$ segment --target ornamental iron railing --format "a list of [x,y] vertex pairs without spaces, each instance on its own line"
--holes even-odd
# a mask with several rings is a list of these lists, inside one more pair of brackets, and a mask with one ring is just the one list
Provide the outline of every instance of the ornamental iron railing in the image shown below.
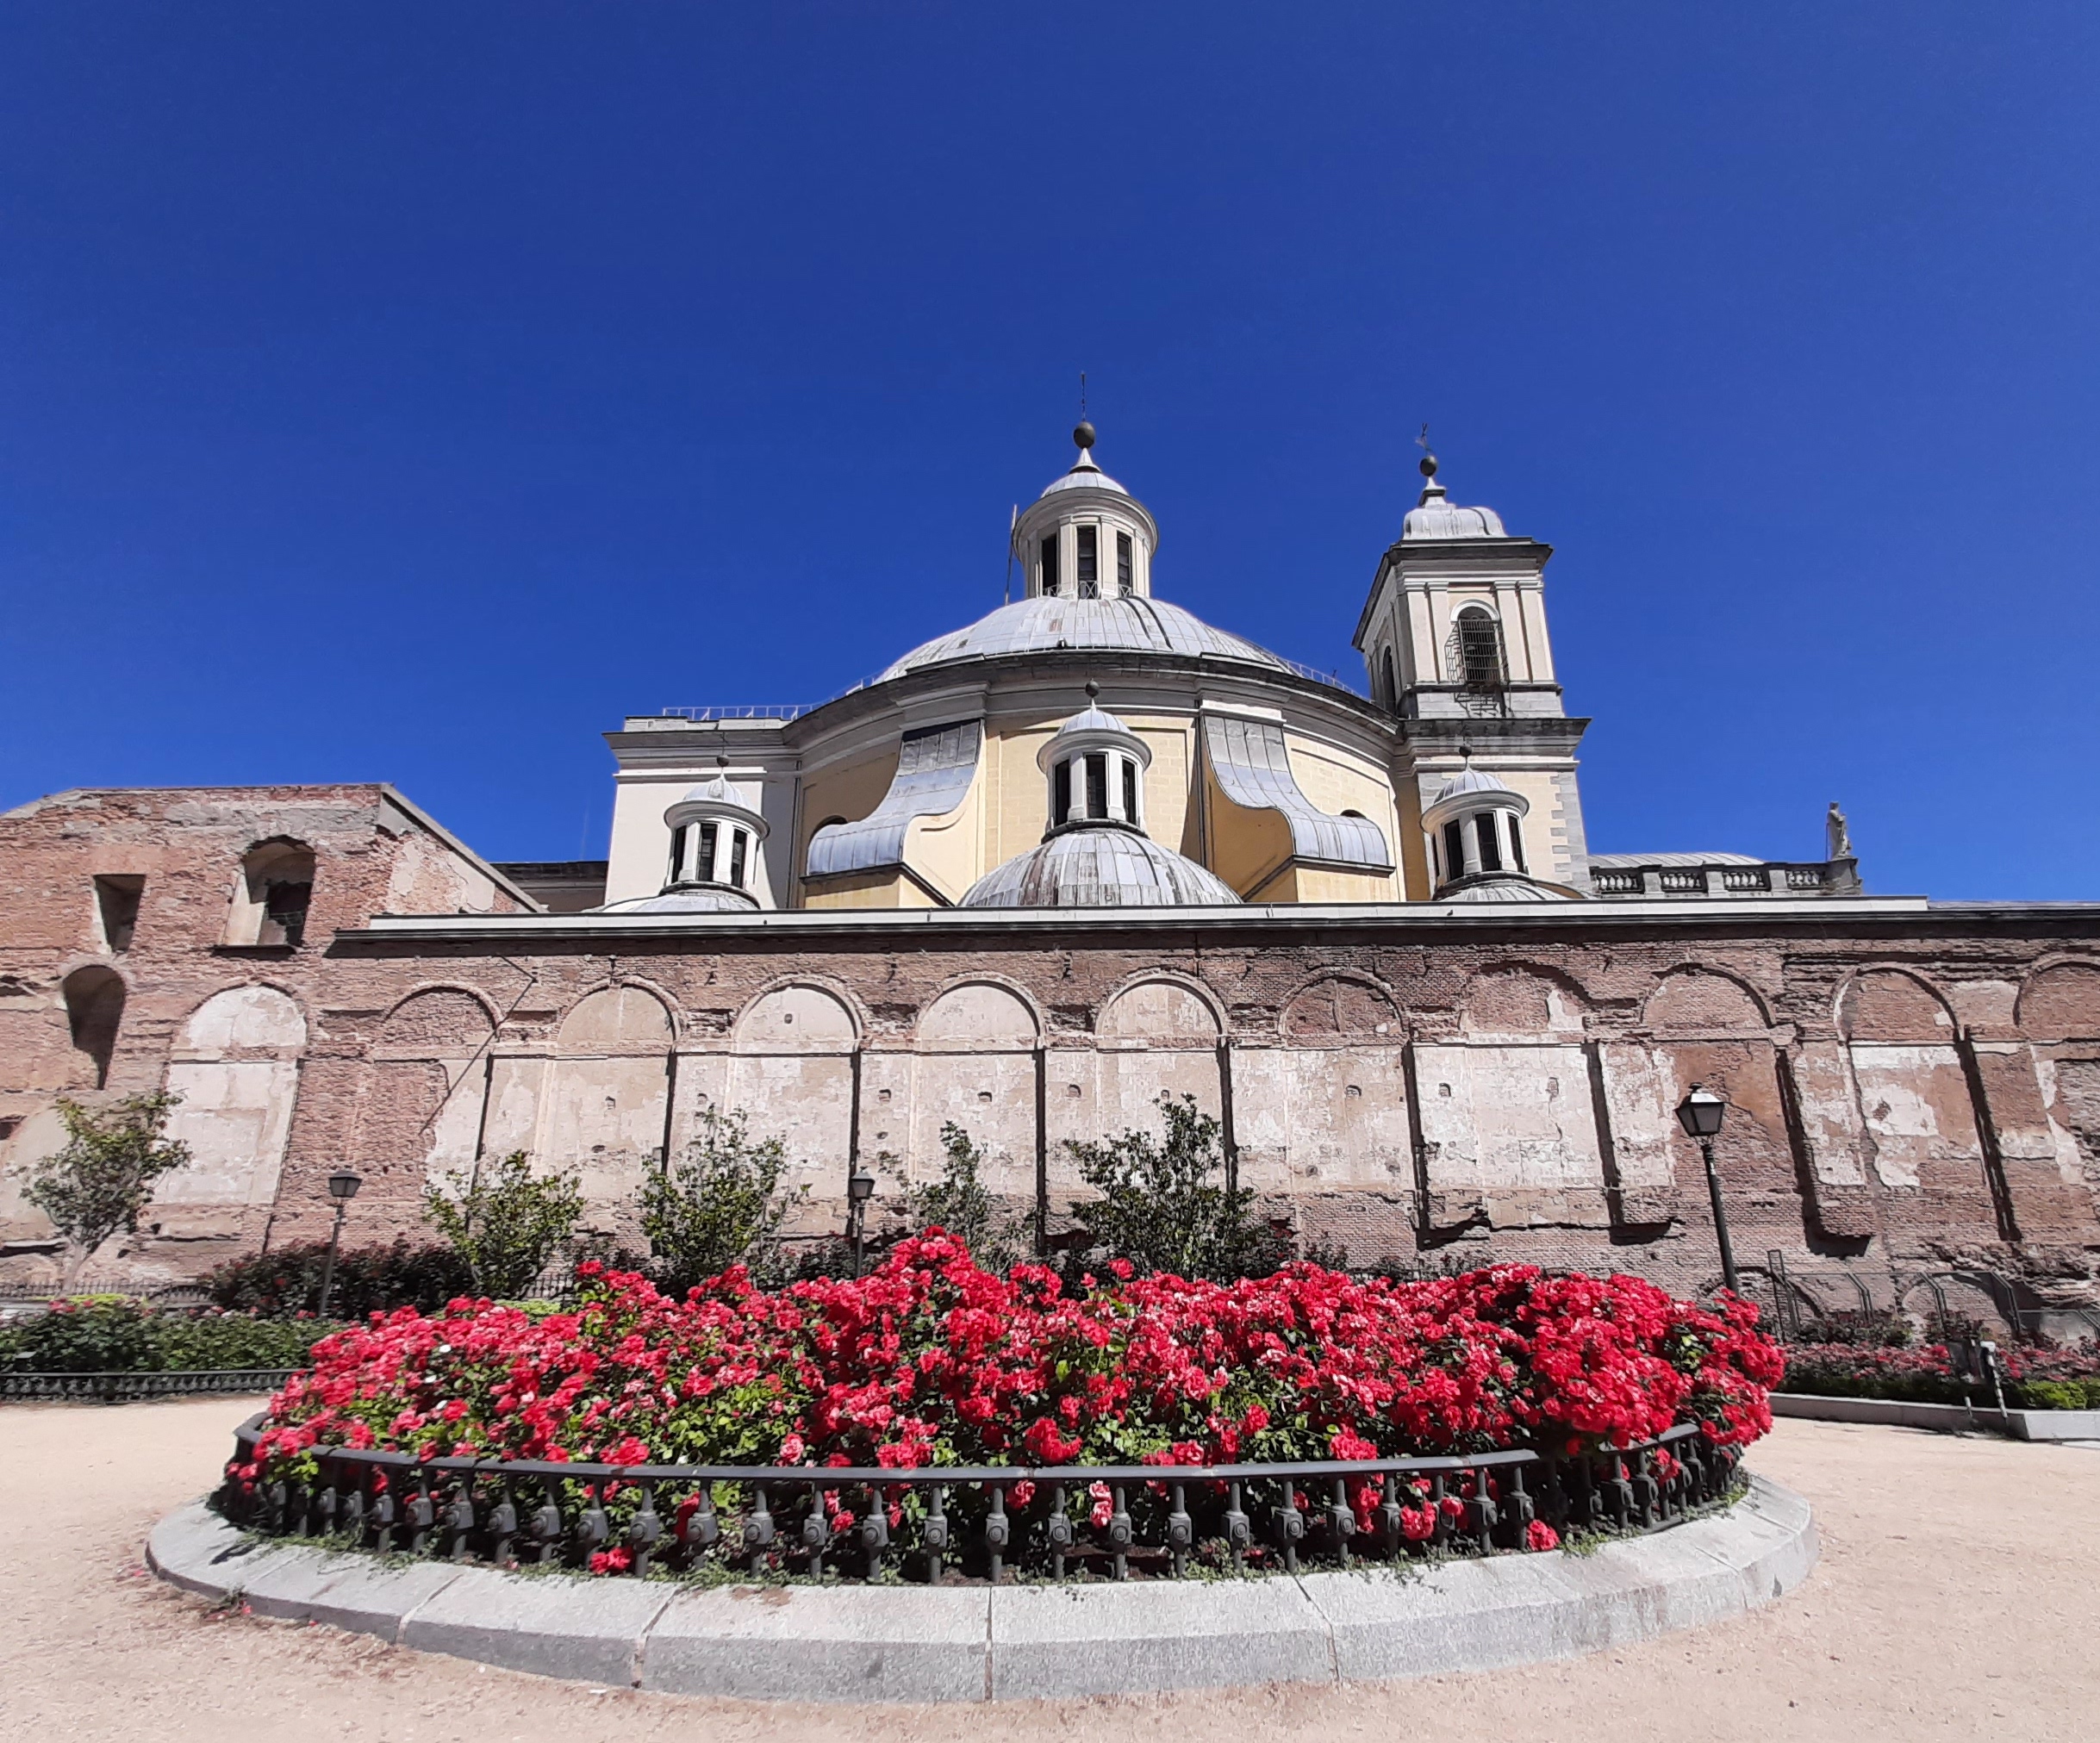
[[41,1373],[0,1370],[0,1401],[86,1401],[116,1403],[171,1396],[246,1394],[277,1391],[296,1370],[277,1368],[70,1373]]
[[657,1572],[948,1581],[1026,1574],[1125,1579],[1184,1576],[1193,1566],[1216,1572],[1405,1560],[1443,1553],[1482,1556],[1530,1548],[1536,1521],[1558,1534],[1662,1529],[1729,1496],[1739,1455],[1686,1424],[1629,1449],[1561,1454],[1524,1449],[1441,1457],[1220,1466],[888,1468],[646,1466],[431,1458],[401,1452],[314,1447],[315,1480],[241,1481],[235,1469],[252,1463],[263,1416],[242,1425],[218,1506],[234,1522],[269,1534],[325,1539],[458,1562],[564,1566],[641,1577]]

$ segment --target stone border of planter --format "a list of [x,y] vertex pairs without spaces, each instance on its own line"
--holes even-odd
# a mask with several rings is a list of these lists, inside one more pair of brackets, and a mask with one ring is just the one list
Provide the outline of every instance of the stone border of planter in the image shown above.
[[1775,1393],[1769,1395],[1774,1416],[1879,1425],[1903,1426],[1947,1433],[1992,1431],[2029,1441],[2100,1441],[2100,1410],[2025,1410],[1890,1400]]
[[1377,1568],[1235,1580],[983,1586],[684,1586],[669,1582],[593,1580],[383,1558],[246,1535],[197,1503],[167,1516],[150,1534],[147,1561],[163,1579],[205,1597],[242,1601],[257,1614],[329,1625],[526,1672],[678,1694],[819,1702],[942,1702],[1093,1696],[1276,1683],[1326,1683],[1483,1670],[1566,1658],[1743,1614],[1778,1598],[1808,1575],[1819,1548],[1808,1503],[1780,1485],[1753,1476],[1748,1494],[1731,1510],[1654,1534],[1609,1541],[1588,1554],[1533,1553],[1450,1561],[1409,1572]]

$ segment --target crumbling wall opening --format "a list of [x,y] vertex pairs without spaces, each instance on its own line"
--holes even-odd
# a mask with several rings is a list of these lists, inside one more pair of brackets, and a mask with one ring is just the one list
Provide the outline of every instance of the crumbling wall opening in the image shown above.
[[225,943],[230,945],[274,945],[296,947],[302,943],[315,881],[315,855],[308,845],[284,837],[255,844],[244,856],[230,906]]
[[93,1074],[93,1087],[105,1086],[128,994],[123,979],[109,968],[90,965],[68,975],[61,987],[72,1045],[84,1056]]

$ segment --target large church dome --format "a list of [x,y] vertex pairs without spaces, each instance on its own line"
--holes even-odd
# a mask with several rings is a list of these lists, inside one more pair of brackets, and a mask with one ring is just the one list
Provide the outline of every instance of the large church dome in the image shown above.
[[923,644],[884,669],[877,682],[922,669],[960,661],[1056,650],[1150,651],[1250,662],[1280,671],[1289,669],[1282,660],[1256,644],[1206,624],[1186,610],[1158,598],[1135,595],[1085,600],[1039,594],[1003,606],[969,626]]

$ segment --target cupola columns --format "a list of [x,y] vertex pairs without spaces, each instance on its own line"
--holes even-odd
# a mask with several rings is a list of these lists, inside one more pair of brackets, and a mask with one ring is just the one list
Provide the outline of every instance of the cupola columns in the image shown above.
[[1148,511],[1119,482],[1103,473],[1092,457],[1096,432],[1084,420],[1073,432],[1080,452],[1075,464],[1018,517],[1012,533],[1012,552],[1025,576],[1027,596],[1087,600],[1150,596],[1150,562],[1158,543],[1157,526]]

